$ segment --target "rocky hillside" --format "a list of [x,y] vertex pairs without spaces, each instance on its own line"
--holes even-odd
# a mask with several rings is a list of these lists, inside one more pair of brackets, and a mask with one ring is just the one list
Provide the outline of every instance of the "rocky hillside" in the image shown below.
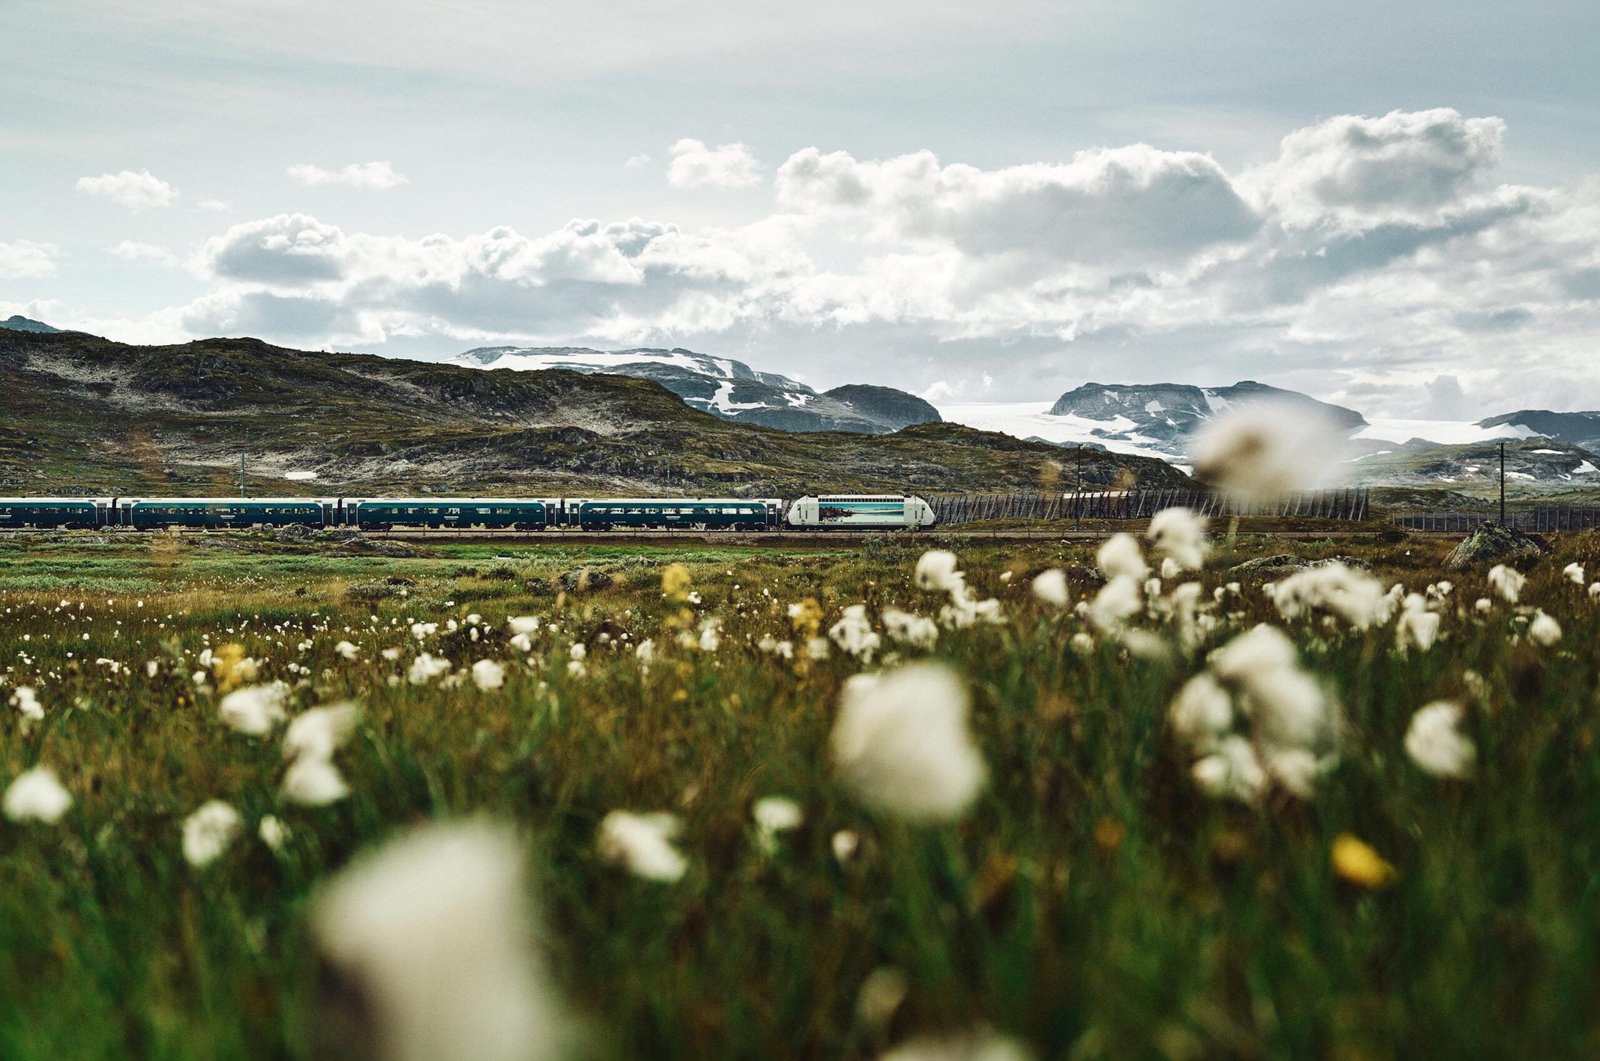
[[[793,433],[720,419],[690,407],[653,380],[577,372],[488,370],[369,356],[295,351],[248,339],[216,339],[162,347],[129,346],[78,333],[40,334],[0,330],[0,393],[7,395],[7,415],[0,423],[0,492],[30,494],[229,493],[236,489],[240,454],[246,456],[252,491],[303,494],[380,492],[683,492],[789,496],[809,490],[913,490],[929,492],[1036,487],[1060,475],[1060,449],[952,424],[920,424],[889,434]],[[1091,484],[1186,485],[1184,474],[1160,461],[1095,453],[1085,458],[1084,479]]]
[[[1352,479],[1367,485],[1391,487],[1442,488],[1482,496],[1498,494],[1500,449],[1498,440],[1462,445],[1440,445],[1419,441],[1379,450],[1351,462]],[[1584,448],[1553,439],[1539,437],[1506,441],[1506,477],[1508,492],[1514,497],[1536,492],[1543,494],[1600,488],[1600,456]]]
[[724,419],[794,431],[848,431],[875,434],[892,432],[914,424],[940,421],[938,410],[918,397],[892,388],[859,386],[840,388],[821,394],[804,384],[779,374],[758,371],[742,362],[681,349],[636,348],[617,352],[565,347],[547,348],[489,347],[470,350],[447,363],[482,369],[540,370],[561,369],[586,373],[607,373],[654,380],[676,394],[690,405]]

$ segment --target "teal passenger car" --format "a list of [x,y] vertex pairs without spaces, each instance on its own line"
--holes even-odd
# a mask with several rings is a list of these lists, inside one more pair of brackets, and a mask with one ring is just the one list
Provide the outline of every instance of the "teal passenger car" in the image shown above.
[[37,528],[44,529],[92,529],[106,522],[107,500],[88,498],[0,498],[0,528],[9,529]]
[[312,498],[156,498],[124,500],[118,507],[124,523],[137,529],[176,527],[219,529],[300,525],[320,528],[330,521],[335,503]]
[[374,500],[344,499],[345,522],[364,530],[385,530],[395,527],[514,529],[519,530],[541,530],[551,523],[560,503],[546,500],[489,498],[386,498]]
[[639,529],[762,530],[775,526],[780,504],[776,500],[715,498],[697,499],[636,498],[574,501],[567,501],[568,520],[576,510],[576,525],[585,530]]

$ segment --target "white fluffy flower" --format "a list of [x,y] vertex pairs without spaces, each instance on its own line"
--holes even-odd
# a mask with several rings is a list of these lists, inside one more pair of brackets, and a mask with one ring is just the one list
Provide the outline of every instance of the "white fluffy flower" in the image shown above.
[[359,655],[359,647],[347,640],[340,640],[334,647],[337,654],[346,660],[355,660]]
[[308,758],[331,759],[335,751],[353,734],[360,720],[360,710],[354,703],[341,702],[311,709],[295,717],[286,730],[283,741],[284,758]]
[[831,737],[832,759],[843,781],[865,803],[887,813],[913,821],[953,820],[971,804],[985,781],[986,768],[967,731],[968,694],[954,673],[942,665],[917,663],[878,675],[855,675],[843,687],[839,712]]
[[1141,611],[1143,604],[1141,582],[1128,574],[1113,578],[1104,585],[1089,604],[1087,614],[1091,625],[1100,630],[1114,630]]
[[43,721],[44,713],[35,691],[31,686],[20,686],[15,689],[9,702],[22,716],[26,720],[30,722]]
[[696,646],[702,653],[716,653],[720,647],[721,641],[721,619],[711,617],[703,620],[699,625]]
[[[1163,578],[1174,578],[1179,571],[1200,569],[1204,566],[1207,547],[1205,534],[1207,522],[1205,518],[1184,507],[1172,507],[1160,511],[1152,518],[1148,532],[1156,553],[1164,557]],[[1175,572],[1168,575],[1166,561],[1171,561]]]
[[279,818],[273,815],[266,815],[261,818],[258,824],[257,833],[262,842],[273,852],[280,852],[288,841],[290,836],[290,830]]
[[[523,850],[508,830],[483,823],[430,824],[374,852],[362,854],[319,892],[312,907],[312,926],[322,957],[349,988],[319,998],[323,1028],[365,1030],[373,1042],[323,1041],[315,1052],[324,1056],[374,1056],[445,1061],[553,1061],[570,1053],[568,1024],[536,947],[537,925],[525,875]],[[357,1012],[339,1012],[348,1005],[360,1005]]]
[[1565,579],[1575,585],[1582,587],[1586,583],[1585,569],[1581,563],[1574,562],[1569,564],[1563,569],[1562,574]]
[[535,616],[519,616],[508,618],[507,625],[513,635],[531,635],[539,630],[541,623],[540,617]]
[[1195,476],[1246,504],[1264,503],[1292,492],[1326,487],[1346,445],[1342,434],[1333,423],[1303,408],[1277,403],[1262,402],[1233,407],[1216,418],[1196,435],[1191,451]]
[[409,669],[408,679],[411,684],[423,685],[450,670],[451,665],[448,659],[435,657],[425,652],[415,657]]
[[[881,1056],[877,1061],[1031,1061],[1033,1054],[1017,1040],[986,1030],[947,1037],[919,1037],[903,1043]],[[903,985],[898,992],[898,997],[903,997],[904,991]]]
[[185,858],[193,867],[202,868],[219,858],[233,842],[241,829],[242,821],[238,812],[225,801],[213,799],[204,804],[185,819],[182,829],[182,850]]
[[891,640],[916,648],[927,649],[933,647],[939,635],[939,627],[933,619],[893,608],[885,608],[881,615],[885,631]]
[[502,687],[505,681],[505,669],[500,663],[491,659],[483,659],[475,662],[471,668],[472,679],[477,688],[484,691],[496,690]]
[[1442,616],[1427,609],[1426,598],[1422,595],[1413,593],[1407,596],[1396,627],[1397,645],[1402,649],[1414,647],[1422,651],[1428,651],[1435,641],[1442,622]]
[[954,553],[943,550],[929,550],[920,557],[915,569],[914,582],[918,588],[952,594],[965,591],[964,574],[957,569],[958,560]]
[[1034,597],[1044,603],[1057,608],[1065,608],[1070,602],[1070,593],[1065,572],[1059,568],[1050,568],[1041,573],[1033,579],[1031,587]]
[[798,828],[803,823],[804,815],[800,805],[793,800],[782,797],[764,797],[756,802],[751,813],[756,827],[758,845],[769,854],[776,852],[778,834]]
[[1393,612],[1394,603],[1377,580],[1366,574],[1349,568],[1339,562],[1298,572],[1273,584],[1272,600],[1281,617],[1292,620],[1320,612],[1332,613],[1354,629],[1361,630],[1387,622]]
[[1250,742],[1241,736],[1230,735],[1217,743],[1213,751],[1197,760],[1191,767],[1191,775],[1200,789],[1207,795],[1216,798],[1230,798],[1250,803],[1259,798],[1267,785],[1267,776]]
[[1210,674],[1202,673],[1190,679],[1182,688],[1170,707],[1168,716],[1174,732],[1185,743],[1198,750],[1209,748],[1232,729],[1234,718],[1232,697]]
[[3,798],[4,815],[13,822],[36,821],[52,824],[58,821],[72,805],[72,797],[51,769],[41,766],[36,766],[17,776],[7,788]]
[[1487,575],[1489,586],[1507,603],[1517,604],[1526,579],[1521,573],[1505,565],[1495,565]]
[[1472,775],[1477,752],[1471,740],[1459,732],[1463,711],[1457,704],[1446,701],[1437,701],[1419,709],[1413,716],[1404,741],[1407,754],[1421,769],[1437,777],[1462,778]]
[[1097,551],[1096,558],[1097,567],[1107,580],[1125,577],[1141,582],[1148,576],[1150,570],[1136,539],[1129,533],[1117,533],[1108,538]]
[[285,709],[289,699],[290,689],[283,681],[277,681],[270,684],[240,688],[223,697],[219,705],[219,712],[224,723],[238,732],[253,736],[265,735],[277,724],[288,718]]
[[1528,637],[1537,644],[1544,647],[1551,647],[1562,639],[1562,629],[1558,621],[1541,610],[1537,611],[1528,628]]
[[607,814],[600,824],[597,834],[597,848],[603,860],[622,866],[641,878],[671,883],[681,879],[688,867],[687,859],[671,843],[681,830],[681,823],[674,815],[662,813],[640,814],[617,810]]
[[314,756],[302,756],[293,762],[284,775],[281,790],[285,798],[294,803],[307,806],[323,806],[346,798],[351,791],[338,768],[331,760]]
[[845,607],[841,619],[827,631],[829,638],[845,652],[863,661],[870,661],[882,641],[873,629],[864,604],[857,604]]

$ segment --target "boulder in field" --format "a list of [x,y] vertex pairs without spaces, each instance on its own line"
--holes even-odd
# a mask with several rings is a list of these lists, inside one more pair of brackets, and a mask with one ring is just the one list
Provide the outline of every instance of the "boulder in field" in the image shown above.
[[1549,551],[1549,546],[1542,538],[1503,525],[1495,521],[1485,521],[1457,546],[1446,561],[1447,567],[1457,570],[1527,559],[1537,559]]

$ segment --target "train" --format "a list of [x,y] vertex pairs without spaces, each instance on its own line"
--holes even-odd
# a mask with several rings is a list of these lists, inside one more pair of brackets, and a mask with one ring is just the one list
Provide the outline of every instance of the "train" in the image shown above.
[[309,527],[385,531],[399,529],[470,529],[527,531],[554,529],[591,531],[632,530],[760,531],[853,529],[857,530],[926,529],[937,522],[933,507],[920,496],[892,494],[807,495],[790,501],[774,498],[464,498],[437,497],[241,498],[211,497],[0,497],[0,529],[78,529],[129,528],[135,530]]

